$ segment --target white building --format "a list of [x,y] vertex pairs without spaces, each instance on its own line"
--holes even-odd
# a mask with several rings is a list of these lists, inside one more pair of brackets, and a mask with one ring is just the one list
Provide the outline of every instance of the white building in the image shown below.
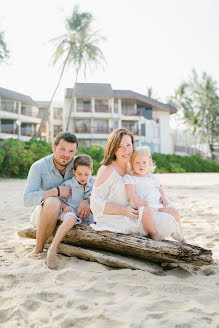
[[9,90],[8,89],[0,88],[0,138],[3,139],[12,138],[22,140],[28,140],[35,135],[36,130],[40,123],[39,113],[39,109],[37,103],[30,97],[26,95]]
[[168,104],[163,103],[135,92],[127,90],[113,90],[110,84],[86,83],[77,83],[74,89],[66,89],[64,104],[63,126],[64,130],[68,130],[76,134],[78,138],[80,146],[90,146],[95,143],[105,147],[108,136],[113,129],[124,127],[128,129],[134,134],[137,145],[150,145],[152,152],[169,153],[173,152],[171,133],[169,125],[170,115],[176,112],[176,108]]

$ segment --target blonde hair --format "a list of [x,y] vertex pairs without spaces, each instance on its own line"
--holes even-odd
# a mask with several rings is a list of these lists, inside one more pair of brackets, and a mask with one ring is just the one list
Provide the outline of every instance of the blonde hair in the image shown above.
[[125,135],[126,135],[130,136],[133,147],[134,149],[134,137],[132,133],[127,129],[123,128],[119,128],[121,129],[114,130],[110,135],[107,141],[107,143],[106,147],[103,161],[101,163],[102,165],[106,165],[107,166],[111,164],[112,162],[112,161],[116,160],[116,156],[115,153],[118,149],[121,142],[122,137]]
[[152,159],[150,147],[146,146],[142,147],[137,147],[134,151],[131,158],[130,165],[131,172],[134,173],[133,164],[136,156],[139,155],[146,155],[150,160],[149,172],[147,173],[152,173],[154,172],[156,168],[156,164]]

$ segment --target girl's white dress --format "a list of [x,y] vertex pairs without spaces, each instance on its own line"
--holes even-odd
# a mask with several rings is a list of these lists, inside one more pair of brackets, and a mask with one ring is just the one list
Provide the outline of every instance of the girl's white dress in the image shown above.
[[[157,210],[164,207],[160,201],[161,194],[158,188],[159,186],[160,188],[160,182],[159,178],[155,175],[154,174],[150,174],[147,176],[137,176],[126,174],[124,177],[125,184],[133,184],[136,186],[135,189],[136,194],[140,200],[144,200],[148,201],[149,207],[154,208],[152,209]],[[168,206],[166,207],[174,207],[173,203],[172,203],[168,201]]]
[[[110,231],[118,233],[134,233],[147,234],[143,228],[142,221],[142,214],[145,207],[139,207],[139,216],[137,220],[133,220],[126,216],[118,215],[114,215],[104,214],[104,208],[106,203],[109,202],[124,206],[130,205],[127,198],[126,193],[124,177],[120,176],[114,168],[111,174],[104,183],[97,187],[94,186],[92,192],[90,200],[91,208],[96,224],[91,224],[92,228],[97,231]],[[165,238],[171,235],[174,239],[181,241],[183,237],[180,230],[179,224],[175,220],[170,214],[164,212],[160,212],[156,211],[154,216],[154,220],[155,226],[159,234],[164,238]]]

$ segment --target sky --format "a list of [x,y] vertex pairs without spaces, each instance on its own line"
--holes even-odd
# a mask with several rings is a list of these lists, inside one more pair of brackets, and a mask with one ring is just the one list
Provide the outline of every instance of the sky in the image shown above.
[[[181,82],[188,79],[194,67],[200,75],[204,70],[219,83],[219,0],[112,0],[108,1],[98,0],[7,0],[1,0],[0,5],[0,31],[5,31],[5,40],[10,51],[10,58],[7,64],[0,65],[0,87],[5,88],[31,96],[35,100],[49,100],[57,84],[61,68],[60,64],[52,65],[52,55],[55,49],[50,40],[65,33],[65,18],[71,15],[74,5],[78,3],[81,11],[88,11],[92,13],[95,19],[93,28],[107,39],[98,45],[103,51],[107,63],[104,68],[100,67],[84,75],[82,71],[79,75],[78,82],[101,83],[110,83],[113,89],[130,90],[145,94],[148,87],[153,87],[154,97],[165,103]],[[75,76],[74,68],[67,68],[55,98],[57,100],[63,100],[65,88],[73,87]]]

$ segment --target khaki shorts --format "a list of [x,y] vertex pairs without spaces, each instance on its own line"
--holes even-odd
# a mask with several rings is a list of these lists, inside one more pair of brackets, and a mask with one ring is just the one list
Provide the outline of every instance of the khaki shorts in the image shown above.
[[35,227],[39,226],[38,225],[39,218],[41,213],[42,205],[40,204],[41,205],[37,205],[34,209],[31,215],[30,219],[30,223]]
[[[31,214],[30,221],[31,224],[35,227],[39,226],[38,225],[39,219],[41,212],[44,201],[42,201],[41,204],[36,206]],[[60,216],[59,216],[57,220],[61,219],[60,218]]]

